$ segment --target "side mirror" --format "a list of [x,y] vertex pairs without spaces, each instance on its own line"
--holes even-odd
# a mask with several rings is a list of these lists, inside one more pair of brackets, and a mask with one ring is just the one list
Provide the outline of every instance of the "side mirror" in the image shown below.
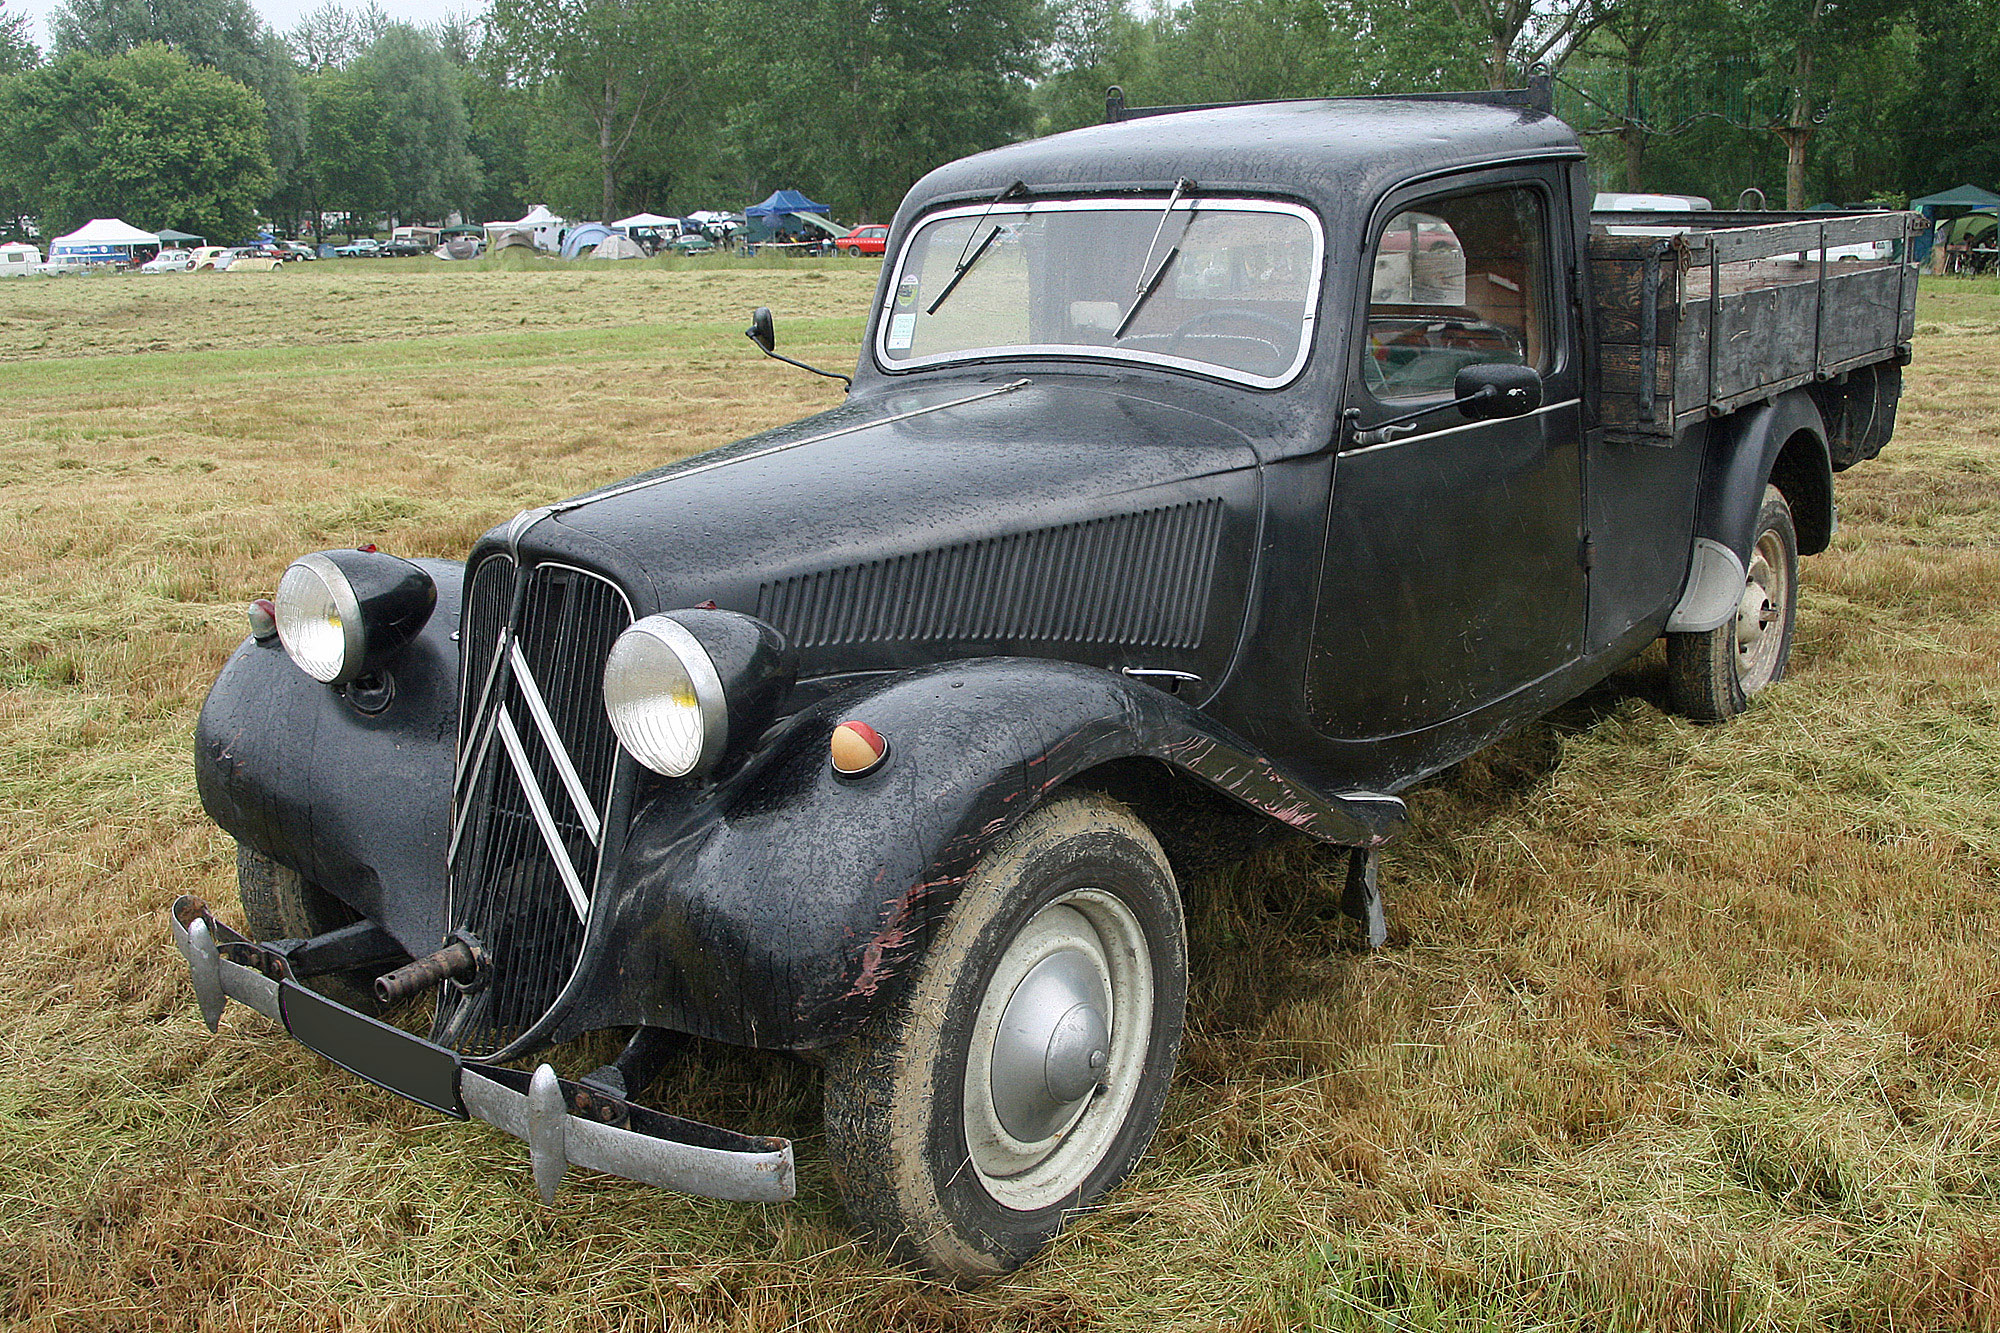
[[1538,409],[1543,404],[1543,382],[1538,372],[1530,366],[1500,363],[1468,365],[1457,372],[1454,382],[1456,405],[1466,417],[1475,420],[1497,419],[1522,415]]
[[768,307],[758,307],[753,311],[750,327],[745,330],[746,335],[766,353],[773,353],[775,346],[775,334],[772,313]]

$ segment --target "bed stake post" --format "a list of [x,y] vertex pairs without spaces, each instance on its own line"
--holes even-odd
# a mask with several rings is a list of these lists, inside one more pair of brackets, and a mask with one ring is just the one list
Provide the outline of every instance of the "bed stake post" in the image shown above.
[[1379,888],[1379,847],[1356,847],[1350,850],[1341,910],[1361,923],[1369,950],[1381,949],[1386,941],[1386,926]]

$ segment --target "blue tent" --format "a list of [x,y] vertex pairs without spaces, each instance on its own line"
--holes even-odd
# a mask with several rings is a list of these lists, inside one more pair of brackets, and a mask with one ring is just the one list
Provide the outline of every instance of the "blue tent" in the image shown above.
[[795,190],[783,189],[776,191],[761,203],[744,209],[745,216],[750,219],[769,218],[791,213],[810,213],[825,216],[831,214],[828,206],[814,202]]

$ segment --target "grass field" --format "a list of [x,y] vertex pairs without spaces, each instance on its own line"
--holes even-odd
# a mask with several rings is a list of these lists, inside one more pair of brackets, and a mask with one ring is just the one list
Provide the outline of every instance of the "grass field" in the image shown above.
[[242,1007],[210,1038],[166,933],[165,904],[191,890],[237,917],[230,842],[199,811],[189,763],[191,725],[212,674],[243,633],[242,609],[302,550],[372,541],[400,553],[453,556],[514,511],[832,404],[839,386],[764,361],[740,334],[751,305],[774,307],[783,351],[825,364],[851,363],[877,264],[487,271],[379,264],[296,266],[281,273],[18,282],[0,286],[0,853],[0,1320],[30,1329],[794,1329],[2000,1329],[2000,324],[2000,286],[1927,281],[1898,436],[1885,457],[1842,476],[1835,548],[1808,561],[1792,674],[1735,725],[1699,730],[1667,716],[1657,651],[1554,717],[1410,793],[1415,829],[1385,863],[1391,946],[1375,957],[1344,950],[1331,860],[1296,845],[1188,883],[1196,976],[1184,1061],[1156,1148],[1123,1190],[1022,1273],[975,1294],[939,1289],[886,1266],[851,1237],[825,1172],[813,1071],[779,1059],[704,1048],[655,1093],[665,1107],[799,1140],[801,1198],[786,1207],[727,1206],[574,1175],[551,1210],[535,1199],[521,1145],[483,1127],[444,1123],[330,1068]]

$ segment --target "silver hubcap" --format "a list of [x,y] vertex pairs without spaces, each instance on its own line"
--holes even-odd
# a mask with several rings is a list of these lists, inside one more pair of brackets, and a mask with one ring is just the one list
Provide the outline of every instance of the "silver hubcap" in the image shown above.
[[1744,593],[1738,607],[1735,624],[1737,681],[1746,695],[1756,692],[1776,678],[1784,636],[1783,618],[1790,593],[1782,543],[1775,532],[1762,533],[1749,565]]
[[1101,1161],[1129,1115],[1144,1065],[1153,1007],[1151,963],[1143,931],[1127,905],[1100,889],[1074,890],[1037,912],[1006,946],[979,1004],[964,1079],[965,1128],[971,1166],[995,1201],[1021,1211],[1045,1207],[1074,1195]]

